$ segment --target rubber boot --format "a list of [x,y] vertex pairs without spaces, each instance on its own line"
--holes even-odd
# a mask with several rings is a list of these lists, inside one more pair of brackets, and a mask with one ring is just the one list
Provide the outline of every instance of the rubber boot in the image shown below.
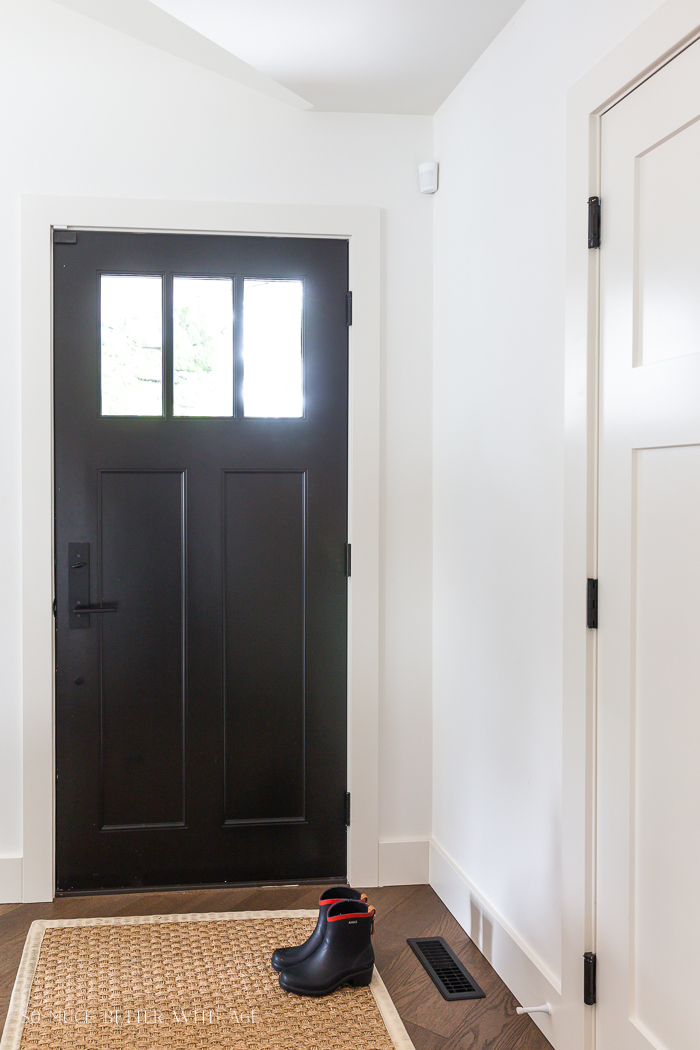
[[374,966],[374,953],[372,942],[375,909],[360,901],[344,900],[331,905],[327,910],[325,931],[321,945],[304,960],[282,971],[279,980],[280,988],[298,995],[323,996],[330,994],[342,985],[363,986],[370,984]]
[[349,900],[366,902],[366,895],[348,886],[335,886],[324,891],[319,898],[319,912],[316,926],[310,937],[302,945],[278,948],[274,951],[271,960],[272,968],[278,972],[305,959],[316,950],[323,940],[326,923],[326,916],[329,906],[342,900]]

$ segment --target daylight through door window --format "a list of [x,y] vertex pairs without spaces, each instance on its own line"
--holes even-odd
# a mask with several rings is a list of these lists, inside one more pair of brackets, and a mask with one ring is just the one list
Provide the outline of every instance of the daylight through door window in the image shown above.
[[106,416],[161,416],[163,412],[162,369],[162,278],[158,276],[101,274],[101,415]]
[[233,280],[225,278],[173,277],[174,378],[173,397],[173,414],[177,416],[233,416]]
[[[245,418],[301,418],[304,414],[303,346],[303,279],[245,278],[242,283],[242,329],[234,338],[234,278],[219,276],[174,276],[168,279],[165,298],[172,313],[165,328],[169,332],[166,351],[163,320],[164,276],[143,274],[102,274],[100,292],[101,367],[101,415],[111,416],[233,417],[237,395]],[[239,347],[241,369],[234,377],[234,345]]]
[[302,340],[303,281],[299,280],[279,280],[245,279],[243,313],[243,391],[244,413],[245,417],[301,417],[303,413]]

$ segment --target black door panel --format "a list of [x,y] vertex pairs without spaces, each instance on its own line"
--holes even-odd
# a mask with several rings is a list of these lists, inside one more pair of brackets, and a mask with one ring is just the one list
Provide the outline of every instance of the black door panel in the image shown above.
[[[57,889],[61,891],[336,878],[346,871],[346,585],[344,566],[347,511],[347,242],[309,239],[78,232],[77,243],[54,245],[55,372]],[[242,306],[246,279],[303,282],[303,416],[269,418],[245,417]],[[173,416],[173,383],[190,368],[206,386],[211,352],[192,320],[188,345],[173,368],[173,277],[229,278],[233,296],[232,377],[233,416]],[[114,338],[136,364],[138,391],[151,382],[150,410],[162,400],[162,415],[101,415],[101,275],[157,275],[162,293],[162,366],[152,325],[142,351],[116,328]],[[88,561],[89,588],[68,553],[75,543]],[[75,614],[75,587],[98,613]]]

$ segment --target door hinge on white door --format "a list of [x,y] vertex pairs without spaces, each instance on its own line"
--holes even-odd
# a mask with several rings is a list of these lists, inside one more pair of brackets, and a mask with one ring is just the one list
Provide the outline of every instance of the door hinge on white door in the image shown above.
[[345,801],[345,824],[349,827],[351,823],[351,796],[350,792],[346,792]]
[[589,578],[587,581],[587,627],[590,629],[598,629],[598,580]]
[[600,197],[593,196],[588,199],[588,248],[599,249],[601,245],[600,237],[601,235],[601,202]]
[[596,986],[596,955],[592,952],[586,952],[583,957],[584,959],[584,1004],[591,1006],[596,1004],[597,987]]
[[349,290],[346,294],[346,324],[348,327],[352,325],[353,292]]

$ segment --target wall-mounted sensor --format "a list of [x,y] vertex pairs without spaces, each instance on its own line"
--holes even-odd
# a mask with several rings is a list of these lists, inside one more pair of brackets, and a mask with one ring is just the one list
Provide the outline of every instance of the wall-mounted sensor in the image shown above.
[[434,161],[419,164],[419,175],[420,191],[423,193],[432,194],[436,192],[438,188],[438,163]]

